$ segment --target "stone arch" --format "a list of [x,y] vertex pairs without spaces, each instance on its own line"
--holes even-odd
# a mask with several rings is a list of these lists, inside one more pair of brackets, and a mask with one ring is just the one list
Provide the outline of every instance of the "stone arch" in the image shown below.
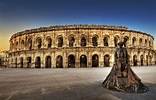
[[29,38],[28,40],[28,44],[27,44],[30,51],[32,48],[32,38]]
[[95,53],[92,57],[92,67],[98,67],[99,65],[99,56],[96,54]]
[[136,44],[136,38],[134,36],[132,39],[132,45],[135,46]]
[[71,55],[68,56],[68,68],[75,68],[75,56],[71,54]]
[[147,39],[145,39],[145,46],[147,46]]
[[31,68],[32,57],[31,59],[31,57],[27,57],[27,68]]
[[75,39],[73,35],[71,35],[68,37],[69,41],[69,47],[73,47],[74,45]]
[[87,43],[86,42],[86,36],[82,36],[81,39],[81,46],[84,47],[85,47]]
[[41,59],[38,55],[35,60],[35,68],[41,68]]
[[38,37],[36,40],[37,45],[38,49],[40,49],[42,45],[42,41],[41,37]]
[[85,55],[81,55],[80,58],[80,67],[87,67],[87,56]]
[[22,56],[20,59],[20,67],[23,68],[24,63],[23,58]]
[[150,64],[148,62],[148,55],[146,55],[146,65]]
[[142,38],[141,39],[140,37],[139,42],[140,47],[143,43],[142,42]]
[[118,35],[117,34],[114,38],[114,45],[116,48],[120,39]]
[[16,50],[18,50],[18,41],[16,41]]
[[104,67],[109,67],[110,65],[110,57],[107,53],[105,56],[104,54]]
[[149,65],[152,65],[152,56],[150,54],[149,59]]
[[149,39],[149,47],[151,47],[151,41]]
[[98,46],[98,36],[97,35],[93,35],[92,40],[93,47],[94,45],[95,47]]
[[45,68],[51,68],[51,56],[46,56],[45,61]]
[[56,59],[56,68],[63,68],[63,57],[60,55],[58,55]]
[[21,47],[24,47],[24,40],[21,40]]
[[144,66],[144,56],[142,54],[140,57],[140,62],[141,66]]
[[125,48],[128,44],[129,38],[130,37],[126,36],[124,38]]
[[47,48],[51,48],[52,44],[52,40],[50,36],[49,35],[46,39],[47,43]]
[[107,34],[105,37],[104,35],[103,43],[104,41],[104,46],[108,47],[109,45],[109,36]]
[[135,55],[133,55],[133,66],[137,66],[137,56]]
[[59,38],[57,39],[58,41],[58,47],[62,47],[63,45],[63,39],[62,35],[57,37]]

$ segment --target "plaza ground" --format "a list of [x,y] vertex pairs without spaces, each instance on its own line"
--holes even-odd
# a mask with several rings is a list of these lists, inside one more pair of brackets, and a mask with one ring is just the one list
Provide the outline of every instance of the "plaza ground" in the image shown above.
[[147,66],[141,67],[137,66],[139,67],[132,67],[132,68],[136,74],[140,77],[143,83],[149,87],[149,91],[145,93],[125,93],[108,90],[102,87],[102,85],[101,85],[103,81],[109,73],[111,69],[111,67],[99,68],[74,68],[50,69],[52,68],[47,69],[43,69],[13,68],[1,68],[0,73],[0,100],[156,100],[156,66]]

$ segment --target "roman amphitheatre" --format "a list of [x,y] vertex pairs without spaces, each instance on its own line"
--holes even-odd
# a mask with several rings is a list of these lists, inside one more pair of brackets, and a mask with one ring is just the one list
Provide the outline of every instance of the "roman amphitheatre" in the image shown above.
[[63,26],[58,26],[42,27],[34,29],[25,30],[20,32],[18,32],[12,35],[9,41],[10,43],[9,62],[8,67],[15,68],[81,68],[88,67],[86,68],[97,67],[106,67],[113,66],[114,58],[114,52],[117,46],[117,43],[122,40],[125,42],[128,51],[129,57],[129,66],[145,66],[152,65],[156,64],[156,53],[154,50],[154,37],[149,34],[142,32],[133,30],[129,30],[128,27],[120,26],[97,25],[61,25]]

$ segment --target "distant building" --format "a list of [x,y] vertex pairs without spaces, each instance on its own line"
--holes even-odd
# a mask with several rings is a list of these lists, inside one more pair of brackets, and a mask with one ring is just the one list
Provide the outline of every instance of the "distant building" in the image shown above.
[[3,67],[8,67],[9,61],[9,51],[1,51],[0,54],[0,66]]
[[114,52],[117,46],[117,44],[120,40],[124,41],[128,50],[129,58],[129,65],[134,66],[154,65],[156,60],[156,52],[154,49],[154,40],[153,36],[149,35],[149,34],[138,31],[130,30],[126,27],[118,26],[96,25],[66,25],[64,26],[58,26],[42,27],[40,28],[27,30],[13,34],[10,40],[9,66],[9,67],[24,68],[22,67],[29,68],[65,68],[96,67],[104,67],[113,66],[114,60]]

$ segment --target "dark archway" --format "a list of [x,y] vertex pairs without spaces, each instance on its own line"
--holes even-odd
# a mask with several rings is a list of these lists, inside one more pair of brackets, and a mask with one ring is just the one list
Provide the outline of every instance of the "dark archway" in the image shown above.
[[20,61],[21,68],[23,68],[23,63],[24,65],[23,60],[23,56],[22,58],[21,56]]
[[58,40],[58,47],[62,47],[63,45],[63,37],[59,37]]
[[110,60],[109,62],[110,58],[108,54],[104,56],[104,67],[109,67],[110,65]]
[[108,38],[109,37],[105,36],[103,42],[104,40],[104,46],[108,47],[109,46],[108,42]]
[[117,37],[116,35],[114,38],[114,46],[117,47],[119,39],[118,35]]
[[38,55],[38,57],[36,57],[35,62],[35,68],[41,68],[41,59]]
[[124,41],[125,45],[124,43],[125,47],[127,46],[127,42],[129,39],[129,37],[127,36],[124,37]]
[[75,40],[74,37],[70,37],[69,40],[69,47],[73,47],[74,45]]
[[139,40],[139,44],[141,47],[142,43],[142,38],[140,38]]
[[152,65],[152,56],[149,56],[149,65]]
[[42,45],[42,41],[40,37],[38,38],[37,38],[36,42],[37,40],[37,45],[38,49],[40,49]]
[[31,57],[28,57],[27,60],[27,68],[31,68]]
[[32,39],[30,37],[28,40],[28,47],[30,51],[32,48]]
[[75,59],[74,55],[69,55],[68,58],[68,68],[75,68]]
[[51,48],[52,44],[52,40],[49,36],[47,39],[48,44],[48,48]]
[[132,39],[132,43],[134,46],[136,42],[136,38],[134,36]]
[[17,68],[17,58],[15,58],[15,68]]
[[137,56],[135,54],[133,57],[133,66],[137,66]]
[[86,46],[86,39],[87,38],[83,37],[81,39],[81,45],[82,47]]
[[99,65],[99,58],[97,54],[94,54],[92,57],[92,67],[98,67]]
[[142,54],[140,57],[140,60],[141,66],[144,66],[143,62],[144,64],[144,58]]
[[93,46],[98,46],[98,40],[97,36],[95,36],[92,38],[92,42]]
[[56,68],[63,68],[63,57],[59,55],[58,57],[57,55],[56,62]]
[[146,55],[146,65],[148,65],[148,55]]
[[87,57],[85,55],[81,55],[80,58],[80,67],[87,67]]
[[51,56],[47,56],[45,60],[45,68],[51,68]]

